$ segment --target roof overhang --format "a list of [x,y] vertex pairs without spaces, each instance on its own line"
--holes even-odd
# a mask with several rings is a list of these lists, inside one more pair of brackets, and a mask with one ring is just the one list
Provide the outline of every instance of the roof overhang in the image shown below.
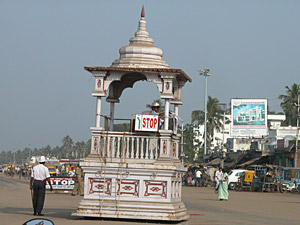
[[151,73],[168,74],[173,74],[178,76],[176,77],[180,80],[182,80],[192,82],[192,80],[183,70],[179,69],[174,69],[156,68],[130,68],[112,67],[89,67],[87,66],[83,68],[89,72],[98,71],[105,71],[109,72],[111,71],[130,72]]

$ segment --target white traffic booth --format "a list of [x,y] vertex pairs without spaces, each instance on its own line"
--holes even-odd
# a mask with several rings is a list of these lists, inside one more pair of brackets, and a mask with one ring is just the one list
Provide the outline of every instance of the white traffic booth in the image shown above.
[[[185,83],[192,80],[180,69],[170,69],[168,64],[162,60],[163,51],[153,45],[153,41],[146,30],[145,14],[143,9],[139,23],[138,30],[130,41],[130,45],[120,48],[120,58],[114,61],[110,67],[85,67],[95,78],[95,88],[92,95],[97,98],[96,125],[91,128],[92,136],[91,154],[80,164],[84,172],[84,196],[80,203],[76,212],[72,216],[121,218],[178,221],[187,219],[186,207],[181,199],[182,189],[182,176],[186,170],[180,160],[180,135],[177,131],[177,124],[174,118],[178,118],[178,106],[182,105],[181,90]],[[128,87],[133,87],[134,82],[141,81],[154,82],[157,86],[164,104],[163,127],[159,127],[158,116],[137,114],[132,117],[131,132],[113,131],[115,103],[118,103],[124,89]],[[110,121],[109,126],[105,128],[100,126],[101,116],[101,103],[104,97],[110,104]],[[170,107],[175,115],[170,119]]]

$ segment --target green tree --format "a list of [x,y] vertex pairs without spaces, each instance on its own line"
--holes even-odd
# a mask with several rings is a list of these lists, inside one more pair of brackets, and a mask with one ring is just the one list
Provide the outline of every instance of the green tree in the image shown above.
[[278,98],[282,100],[281,104],[280,104],[286,116],[286,119],[283,124],[286,125],[296,126],[297,114],[297,107],[296,105],[298,101],[298,97],[300,89],[300,88],[299,84],[294,83],[291,87],[286,86],[286,95],[280,95]]
[[185,156],[186,156],[189,162],[191,162],[195,161],[200,162],[203,156],[203,149],[201,146],[201,142],[200,142],[196,140],[195,139],[194,125],[192,124],[186,124],[184,130],[184,148],[183,148]]
[[120,124],[114,124],[114,131],[123,131],[123,132],[125,131],[130,132],[131,128],[130,123],[122,123]]
[[62,157],[70,158],[72,157],[72,153],[73,141],[71,137],[67,135],[67,136],[62,139],[62,148],[61,146],[62,152]]
[[[224,112],[219,104],[219,100],[217,98],[213,98],[210,96],[208,96],[207,109],[207,149],[209,149],[213,140],[214,136],[214,130],[218,131],[219,133],[223,128],[223,118]],[[205,112],[200,110],[194,110],[191,115],[192,119],[191,121],[192,123],[196,123],[197,127],[199,125],[203,125],[205,122]],[[230,122],[226,117],[225,120],[225,124],[227,124]],[[203,134],[204,138],[205,134]]]
[[90,153],[91,147],[91,139],[89,139],[85,144],[84,153],[83,157],[87,157]]

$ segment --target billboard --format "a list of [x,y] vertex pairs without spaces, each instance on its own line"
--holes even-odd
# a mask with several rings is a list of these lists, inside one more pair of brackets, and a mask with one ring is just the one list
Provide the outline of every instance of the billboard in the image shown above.
[[[74,188],[75,182],[75,178],[73,177],[50,177],[50,182],[53,188],[53,190],[72,190]],[[47,182],[46,188],[47,190],[51,188],[50,187]]]
[[267,99],[231,99],[231,137],[261,137],[267,134]]

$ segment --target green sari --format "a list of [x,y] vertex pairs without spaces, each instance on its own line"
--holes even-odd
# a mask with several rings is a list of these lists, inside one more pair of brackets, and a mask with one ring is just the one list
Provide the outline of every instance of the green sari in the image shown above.
[[[228,200],[228,175],[227,173],[223,173],[221,179],[218,190],[218,199],[223,200]],[[222,181],[226,178],[227,176],[227,181]]]

